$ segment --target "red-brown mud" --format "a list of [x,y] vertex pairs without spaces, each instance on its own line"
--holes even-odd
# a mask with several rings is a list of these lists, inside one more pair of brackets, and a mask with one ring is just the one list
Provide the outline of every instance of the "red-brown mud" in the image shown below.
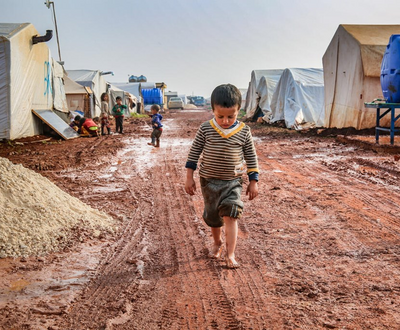
[[223,261],[210,259],[211,238],[208,229],[202,220],[202,199],[200,193],[192,197],[184,193],[185,159],[196,130],[200,123],[212,117],[210,111],[181,111],[165,115],[165,128],[159,149],[148,146],[150,128],[146,121],[137,119],[125,124],[126,134],[57,142],[53,140],[36,143],[3,143],[0,148],[0,155],[34,170],[49,178],[62,189],[114,217],[119,228],[115,236],[104,236],[96,240],[80,232],[65,250],[51,255],[21,259],[0,259],[0,329],[396,329],[400,323],[400,163],[395,155],[337,141],[334,137],[323,137],[255,124],[251,124],[259,158],[261,172],[258,198],[250,202],[244,194],[245,208],[244,217],[239,223],[239,237],[237,255],[242,267],[236,270],[227,270]]

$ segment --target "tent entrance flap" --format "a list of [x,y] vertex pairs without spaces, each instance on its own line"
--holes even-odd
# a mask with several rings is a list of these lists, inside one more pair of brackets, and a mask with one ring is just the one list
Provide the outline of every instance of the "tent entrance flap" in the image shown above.
[[52,111],[50,110],[32,110],[33,113],[45,123],[50,127],[58,134],[63,138],[66,140],[79,137],[79,134],[59,117],[59,116]]

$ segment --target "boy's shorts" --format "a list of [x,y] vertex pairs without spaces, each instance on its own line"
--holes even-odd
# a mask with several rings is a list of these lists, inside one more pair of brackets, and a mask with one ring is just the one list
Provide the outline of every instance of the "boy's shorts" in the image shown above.
[[224,223],[222,217],[227,216],[234,218],[240,218],[242,214],[244,204],[241,200],[242,186],[242,179],[240,178],[232,180],[228,180],[206,179],[200,176],[200,181],[202,193],[204,200],[204,207],[203,218],[207,225],[211,227],[222,227]]

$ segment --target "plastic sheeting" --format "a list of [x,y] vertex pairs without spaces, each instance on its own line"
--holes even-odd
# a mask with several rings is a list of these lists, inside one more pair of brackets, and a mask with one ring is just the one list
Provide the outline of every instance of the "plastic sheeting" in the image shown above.
[[[391,34],[400,34],[400,25],[339,25],[339,26],[323,57],[324,78],[325,90],[325,127],[352,127],[359,129],[375,127],[376,123],[376,109],[366,109],[363,103],[372,101],[377,98],[383,98],[380,82],[380,71],[382,59]],[[381,123],[384,127],[389,124],[389,118],[383,118]]]
[[[262,109],[266,114],[271,111],[270,106],[270,102],[276,86],[278,82],[283,71],[282,69],[273,69],[269,70],[253,70],[251,74],[251,80],[247,92],[245,104],[246,118],[252,118],[259,105],[260,101],[262,101]],[[260,84],[262,79],[262,85]]]
[[68,106],[65,93],[63,76],[64,78],[64,70],[62,66],[58,62],[53,59],[52,58],[53,80],[53,105],[54,109],[56,109],[62,112],[68,112]]
[[303,68],[295,68],[291,69],[285,69],[277,85],[271,101],[271,106],[272,112],[270,118],[271,123],[281,120],[285,121],[286,127],[290,128],[301,129],[301,125],[307,123],[321,128],[324,124],[324,94],[323,73],[323,69]]
[[49,49],[45,43],[40,43],[33,45],[31,41],[32,36],[40,35],[33,25],[28,23],[20,24],[12,24],[2,23],[0,26],[0,138],[13,139],[40,134],[40,121],[35,118],[30,110],[35,109],[53,109],[53,67]]

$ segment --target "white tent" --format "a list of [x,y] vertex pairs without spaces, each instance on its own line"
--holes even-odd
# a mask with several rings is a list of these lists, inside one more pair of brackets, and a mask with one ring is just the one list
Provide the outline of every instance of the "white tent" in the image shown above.
[[[142,95],[141,90],[141,84],[143,83],[112,83],[112,85],[121,89],[131,94],[136,97],[136,113],[140,113],[144,111],[144,104]],[[154,86],[155,88],[155,83]]]
[[[262,105],[265,112],[270,112],[270,101],[276,86],[283,71],[284,70],[278,69],[272,69],[270,70],[253,70],[251,74],[251,79],[247,92],[245,104],[246,117],[249,118],[253,117],[259,105],[260,100],[262,97],[263,101]],[[259,89],[260,82],[264,76],[263,85]]]
[[[143,100],[141,92],[141,83],[112,83],[112,85],[121,89],[128,92],[136,97],[139,103],[143,104]],[[154,86],[154,87],[151,88],[155,88],[155,86],[155,84],[154,84],[150,86]]]
[[134,107],[137,103],[138,102],[136,96],[120,88],[119,88],[112,84],[110,84],[109,93],[110,91],[110,103],[111,105],[110,110],[116,103],[116,97],[119,96],[122,98],[122,104],[127,105],[129,110],[129,111],[136,110]]
[[62,83],[62,67],[56,62],[52,60],[49,49],[44,42],[32,44],[32,37],[40,35],[31,23],[0,23],[0,138],[13,139],[36,135],[41,133],[40,121],[32,114],[32,110],[40,110],[56,108],[61,111],[67,111],[64,89]]
[[[247,93],[248,89],[246,88],[239,88],[240,94],[241,92],[242,100],[240,109],[245,109]],[[211,104],[210,102],[209,104]],[[207,100],[208,102],[208,99]]]
[[[400,25],[339,25],[339,26],[323,57],[325,92],[325,127],[353,127],[357,129],[370,128],[376,126],[376,110],[365,108],[364,102],[370,102],[377,98],[383,98],[380,82],[380,72],[382,59],[391,34],[400,34]],[[381,124],[387,124],[382,119]]]
[[303,68],[293,68],[289,69],[285,69],[276,87],[271,103],[272,112],[270,118],[271,123],[281,120],[285,120],[286,127],[291,128],[301,129],[300,125],[306,123],[320,127],[324,126],[324,96],[323,73],[323,69]]
[[100,116],[101,110],[101,94],[107,91],[107,83],[103,76],[101,71],[95,70],[67,70],[68,74],[68,77],[83,86],[89,87],[93,93],[94,101],[93,111],[92,109],[91,117],[96,117]]

